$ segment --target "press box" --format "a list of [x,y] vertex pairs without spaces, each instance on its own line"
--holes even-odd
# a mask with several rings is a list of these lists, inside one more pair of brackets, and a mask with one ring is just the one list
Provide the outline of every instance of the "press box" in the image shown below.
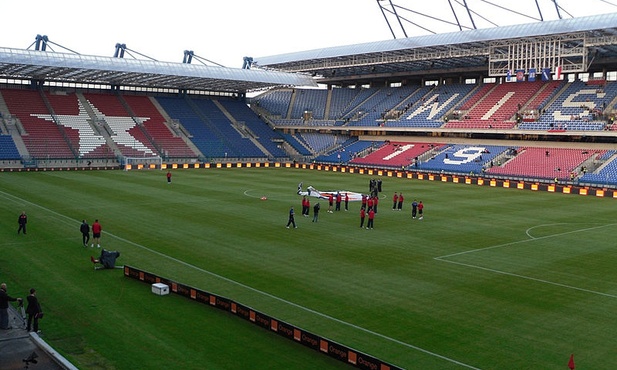
[[169,286],[165,284],[159,283],[155,283],[153,284],[152,285],[152,293],[159,295],[165,295],[169,294]]

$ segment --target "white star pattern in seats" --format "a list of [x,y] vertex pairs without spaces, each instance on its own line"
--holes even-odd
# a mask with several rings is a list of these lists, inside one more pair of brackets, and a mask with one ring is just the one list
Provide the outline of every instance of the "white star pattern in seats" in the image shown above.
[[[90,123],[88,121],[92,119],[88,114],[80,101],[78,101],[79,111],[78,115],[56,115],[54,120],[51,114],[31,114],[35,117],[60,124],[66,127],[77,130],[79,134],[79,155],[80,157],[92,152],[106,143],[105,138],[101,135],[95,132]],[[105,121],[112,132],[110,135],[111,139],[117,144],[126,146],[149,155],[157,155],[143,143],[128,132],[132,128],[138,123],[131,117],[111,116],[104,116],[96,107],[92,106],[95,113],[98,117]],[[149,119],[149,117],[139,117],[137,119],[143,122]]]

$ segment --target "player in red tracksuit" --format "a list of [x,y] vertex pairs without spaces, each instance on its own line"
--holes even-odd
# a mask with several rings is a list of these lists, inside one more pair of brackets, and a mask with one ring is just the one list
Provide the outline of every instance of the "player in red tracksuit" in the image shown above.
[[366,229],[373,229],[373,225],[375,214],[374,210],[373,209],[369,209],[368,214],[368,220]]
[[302,200],[302,214],[304,217],[308,217],[309,215],[310,205],[310,201],[305,195]]
[[332,209],[333,205],[333,196],[330,192],[330,194],[328,194],[328,199],[329,205],[327,213],[333,213]]
[[348,206],[349,198],[348,193],[345,193],[345,199],[344,197],[345,207],[345,211],[348,211]]
[[398,199],[398,210],[401,211],[403,207],[404,198],[402,193],[400,193]]
[[391,209],[395,210],[397,208],[398,200],[398,194],[395,192],[393,196],[393,208]]
[[360,228],[363,228],[364,224],[364,222],[366,214],[365,208],[361,208],[360,211]]
[[363,194],[362,195],[361,204],[361,208],[364,209],[366,209],[367,200],[367,196]]
[[335,209],[336,211],[340,211],[341,210],[341,206],[342,196],[341,194],[337,192],[335,202],[336,200],[336,205]]
[[90,247],[94,247],[94,244],[96,244],[98,249],[99,247],[100,249],[100,240],[102,229],[98,219],[96,219],[91,228],[92,228],[93,238],[92,237],[93,242]]
[[418,210],[419,220],[422,220],[423,218],[423,210],[424,206],[422,201],[419,201],[418,206],[417,205]]

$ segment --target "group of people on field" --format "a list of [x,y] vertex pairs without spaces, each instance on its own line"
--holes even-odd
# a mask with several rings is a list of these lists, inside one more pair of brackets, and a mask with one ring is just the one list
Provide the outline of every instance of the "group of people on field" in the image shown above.
[[[360,220],[360,228],[373,229],[375,216],[377,214],[379,201],[379,192],[381,192],[382,186],[381,179],[377,180],[371,179],[369,184],[370,194],[361,196]],[[335,211],[341,211],[341,205],[344,199],[344,210],[348,211],[348,206],[349,198],[347,193],[343,194],[338,192],[335,194],[331,193],[327,194],[328,206],[327,213],[333,213],[333,207]],[[412,219],[416,219],[423,220],[423,213],[424,205],[422,201],[414,200],[411,204],[411,211]],[[393,196],[393,205],[392,209],[400,211],[403,209],[404,201],[404,197],[402,192],[395,192]],[[311,205],[309,197],[304,195],[301,202],[302,216],[309,217]],[[295,213],[293,205],[289,211],[287,227],[293,226],[293,228],[297,228],[295,220]],[[313,207],[313,217],[312,222],[317,222],[320,209],[320,204],[318,201]]]
[[96,248],[100,248],[100,242],[102,227],[97,218],[90,228],[90,226],[84,218],[80,227],[80,230],[82,234],[82,242],[84,247],[87,247],[88,243],[90,240],[90,229],[92,230],[92,242],[91,246],[93,249],[96,243]]

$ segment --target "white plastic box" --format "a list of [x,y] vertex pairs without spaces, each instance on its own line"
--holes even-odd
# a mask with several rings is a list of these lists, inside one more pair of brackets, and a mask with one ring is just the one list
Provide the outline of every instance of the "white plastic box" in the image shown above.
[[159,295],[165,295],[169,294],[169,286],[165,284],[159,283],[155,283],[153,284],[152,285],[152,293]]

